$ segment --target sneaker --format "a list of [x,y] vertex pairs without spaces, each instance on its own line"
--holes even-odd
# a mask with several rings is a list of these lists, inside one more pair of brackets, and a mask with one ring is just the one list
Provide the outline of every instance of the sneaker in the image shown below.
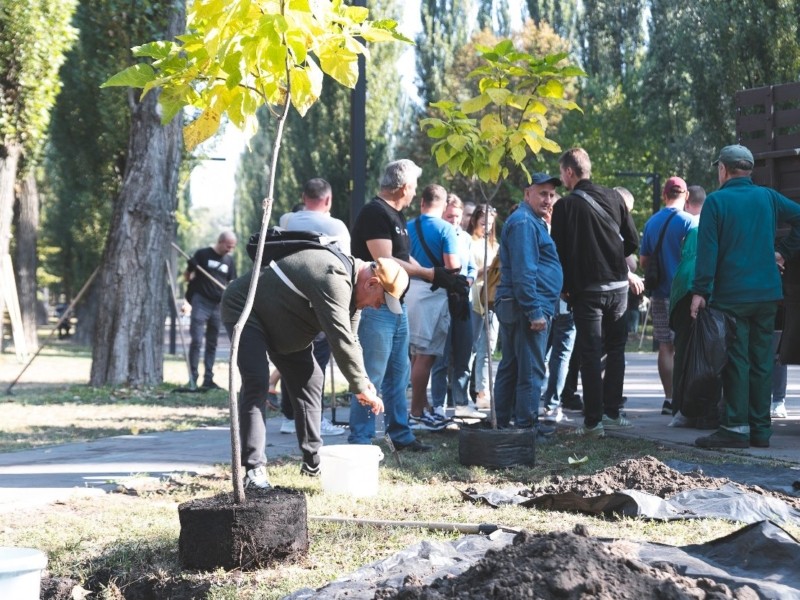
[[313,467],[309,465],[305,462],[303,462],[300,469],[300,474],[307,477],[316,478],[320,476],[320,466]]
[[260,466],[253,469],[248,470],[244,479],[244,488],[252,487],[264,490],[268,490],[272,487],[268,479],[266,467],[264,466]]
[[[345,430],[342,426],[335,425],[327,418],[323,417],[321,421],[321,425],[320,430],[322,436],[339,436],[345,434]],[[294,429],[294,423],[292,423],[293,427]]]
[[460,418],[481,419],[485,419],[487,415],[485,413],[478,411],[474,404],[470,403],[462,406],[456,406],[455,411],[455,416]]
[[629,428],[634,425],[624,416],[620,414],[619,418],[613,419],[606,415],[603,415],[602,419],[602,423],[605,429],[618,429]]
[[661,414],[664,415],[672,415],[673,413],[672,405],[670,401],[666,399],[662,405]]
[[433,408],[433,412],[429,414],[436,420],[445,423],[450,423],[454,420],[447,416],[445,408],[442,406],[438,406]]
[[421,442],[417,439],[407,444],[402,444],[395,442],[394,444],[396,451],[400,451],[423,452],[427,452],[433,449],[432,445],[425,444]]
[[602,421],[595,426],[591,428],[587,427],[585,424],[579,427],[575,430],[574,435],[579,436],[590,438],[601,438],[605,437],[605,430]]
[[537,436],[548,437],[553,436],[556,430],[556,428],[552,426],[546,425],[542,423],[537,422],[534,426],[535,431],[536,429]]
[[489,397],[483,392],[479,392],[476,396],[475,403],[476,408],[480,410],[487,410],[491,409]]
[[201,387],[201,389],[208,391],[209,390],[220,390],[224,389],[212,381],[208,381],[210,382],[204,382]]
[[709,435],[697,438],[695,441],[695,445],[702,448],[748,448],[750,445],[750,441],[743,437],[724,433],[720,430]]
[[773,419],[777,418],[782,419],[788,418],[787,412],[785,407],[785,403],[781,402],[779,403],[773,403],[772,405],[771,416]]
[[409,413],[408,419],[410,428],[413,430],[440,431],[446,427],[446,423],[437,418],[426,410],[423,410],[422,415],[418,416]]
[[280,429],[280,433],[285,434],[296,434],[296,425],[294,420],[288,419],[284,419]]
[[751,447],[762,448],[769,448],[770,444],[768,439],[762,439],[751,437],[749,442]]
[[561,422],[564,418],[563,412],[560,406],[550,409],[545,409],[541,417],[542,421],[549,423],[557,423]]
[[584,407],[583,403],[579,394],[572,394],[567,396],[563,396],[561,400],[561,404],[562,408],[566,410],[579,411],[583,411]]
[[685,428],[691,428],[695,426],[697,420],[687,417],[680,412],[679,412],[674,415],[672,419],[668,425],[668,427]]

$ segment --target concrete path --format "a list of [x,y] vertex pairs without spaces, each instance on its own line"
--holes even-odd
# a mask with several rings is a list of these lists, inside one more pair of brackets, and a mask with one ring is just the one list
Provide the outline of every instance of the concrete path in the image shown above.
[[[43,505],[77,495],[103,494],[128,478],[146,475],[160,477],[172,473],[192,472],[197,473],[208,472],[214,465],[230,463],[230,433],[227,427],[211,427],[191,431],[119,436],[85,443],[69,444],[40,449],[0,454],[0,512]],[[667,428],[670,417],[660,415],[663,396],[656,369],[656,355],[652,353],[628,354],[625,389],[628,400],[626,410],[635,427],[618,435],[645,438],[669,443],[691,445],[697,437],[709,433],[690,429]],[[789,419],[775,420],[771,448],[765,449],[730,450],[732,453],[786,461],[800,468],[800,367],[792,365],[789,369],[787,404]],[[270,418],[267,423],[268,457],[272,459],[281,456],[300,457],[295,436],[279,433],[282,418]],[[577,426],[581,418],[579,413],[566,412],[569,420],[562,425]],[[325,437],[325,444],[346,443],[347,436]],[[336,415],[337,420],[347,420],[347,410],[340,409]]]

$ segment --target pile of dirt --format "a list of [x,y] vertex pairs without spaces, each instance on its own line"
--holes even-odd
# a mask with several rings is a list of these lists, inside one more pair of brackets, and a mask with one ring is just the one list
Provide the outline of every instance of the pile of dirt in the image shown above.
[[671,468],[652,456],[646,456],[641,458],[626,460],[591,475],[570,477],[555,476],[547,483],[536,485],[520,494],[527,497],[536,497],[546,494],[559,494],[572,492],[583,497],[588,497],[612,493],[627,489],[641,491],[664,498],[668,498],[682,492],[699,488],[719,489],[725,485],[733,485],[747,492],[779,498],[794,508],[800,508],[800,498],[790,496],[755,486],[745,486],[725,478],[708,477],[699,471],[683,473]]
[[501,599],[535,598],[542,600],[582,600],[589,598],[604,600],[658,598],[665,600],[707,600],[728,599],[751,600],[759,597],[754,589],[744,586],[734,589],[706,578],[695,579],[679,575],[667,564],[649,566],[634,559],[625,551],[625,542],[605,543],[591,537],[584,526],[578,524],[573,533],[557,532],[540,535],[521,533],[515,537],[513,544],[501,550],[487,552],[486,556],[459,576],[440,578],[425,587],[409,575],[401,589],[383,589],[375,593],[375,600],[394,600],[483,599],[488,598]]

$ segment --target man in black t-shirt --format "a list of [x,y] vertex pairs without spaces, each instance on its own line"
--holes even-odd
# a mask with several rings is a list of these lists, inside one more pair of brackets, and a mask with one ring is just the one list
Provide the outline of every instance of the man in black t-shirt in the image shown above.
[[[421,169],[409,159],[402,159],[390,163],[386,166],[380,180],[380,191],[359,213],[351,232],[351,250],[354,257],[369,261],[384,257],[392,257],[399,262],[410,276],[432,282],[435,288],[440,287],[467,290],[466,278],[443,267],[429,268],[420,266],[409,254],[409,240],[403,211],[414,199]],[[362,310],[358,333],[364,356],[365,370],[384,401],[386,432],[398,450],[425,451],[433,449],[416,439],[409,426],[406,392],[410,376],[408,319],[404,305],[402,314],[395,314],[383,306],[377,309],[367,307]],[[349,444],[370,444],[375,434],[375,415],[354,400],[351,403]]]
[[190,340],[189,359],[193,386],[198,380],[199,355],[203,337],[205,337],[204,374],[202,389],[206,390],[220,388],[213,380],[213,370],[220,327],[220,303],[224,289],[237,276],[232,254],[238,240],[233,232],[226,231],[220,234],[217,242],[214,246],[197,250],[188,263],[184,276],[187,283],[186,299],[192,307],[190,326]]

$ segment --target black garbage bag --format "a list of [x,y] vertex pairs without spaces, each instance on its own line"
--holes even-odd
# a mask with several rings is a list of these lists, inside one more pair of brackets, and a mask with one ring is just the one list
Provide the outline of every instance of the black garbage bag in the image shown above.
[[719,310],[709,307],[700,310],[693,324],[685,358],[681,411],[686,416],[692,418],[705,417],[713,413],[721,395],[721,373],[728,360],[727,350],[735,329],[735,318]]

